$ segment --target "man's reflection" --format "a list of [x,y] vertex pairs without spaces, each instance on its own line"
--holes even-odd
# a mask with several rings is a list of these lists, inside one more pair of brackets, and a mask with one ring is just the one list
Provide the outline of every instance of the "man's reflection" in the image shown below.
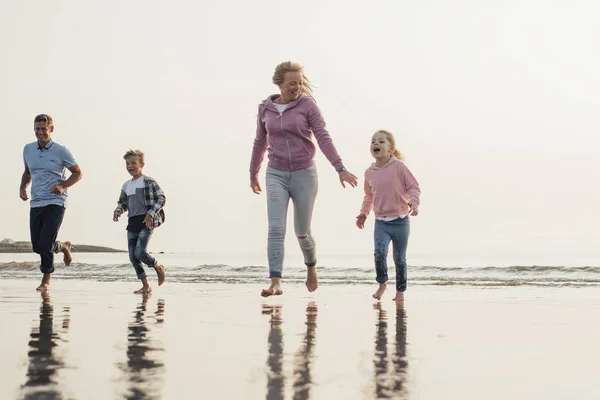
[[133,320],[128,326],[127,359],[127,364],[121,367],[126,373],[129,383],[129,390],[126,395],[126,399],[144,399],[160,397],[159,383],[164,371],[164,364],[161,359],[163,349],[153,337],[153,327],[147,323],[149,318],[156,325],[164,322],[165,301],[160,298],[157,303],[157,308],[153,316],[146,317],[148,301],[151,297],[151,293],[145,293],[141,303],[135,308]]
[[26,377],[26,381],[22,388],[24,399],[61,399],[62,395],[57,382],[57,372],[64,367],[64,363],[58,352],[57,348],[63,341],[58,333],[67,333],[70,321],[70,308],[64,307],[62,313],[63,320],[61,329],[55,331],[53,325],[54,309],[50,300],[50,295],[48,291],[41,292],[42,302],[40,307],[39,326],[33,327],[30,334],[29,349],[28,353],[29,361]]
[[403,303],[396,303],[395,351],[392,356],[391,365],[389,365],[388,344],[388,324],[387,313],[383,308],[379,301],[374,306],[377,312],[374,359],[375,381],[375,392],[376,398],[406,398],[407,394],[405,386],[406,378],[406,372],[408,365],[406,354],[406,335],[407,331],[406,314]]

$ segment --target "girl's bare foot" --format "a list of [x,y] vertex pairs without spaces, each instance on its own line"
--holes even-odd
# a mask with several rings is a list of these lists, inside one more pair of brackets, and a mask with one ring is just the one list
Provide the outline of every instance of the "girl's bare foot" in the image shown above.
[[264,297],[268,297],[274,295],[282,295],[283,291],[281,285],[281,278],[271,278],[271,283],[268,289],[263,289],[260,296]]
[[309,292],[313,292],[317,290],[318,286],[318,281],[317,276],[316,267],[307,267],[307,275],[306,286]]
[[41,292],[45,292],[49,290],[49,284],[40,284],[36,289],[36,291]]
[[159,264],[156,264],[154,268],[157,274],[158,280],[158,285],[161,286],[164,282],[166,278],[166,274],[163,265]]
[[66,241],[61,243],[61,252],[63,252],[64,256],[64,262],[65,266],[69,266],[72,262],[72,258],[71,253],[72,244],[70,241]]
[[393,299],[393,301],[399,302],[403,302],[404,300],[404,292],[400,292],[398,291],[397,290],[396,295]]
[[372,295],[373,298],[377,300],[381,300],[381,298],[387,287],[387,283],[381,283],[380,282],[379,287],[376,292]]
[[143,287],[133,292],[135,294],[148,294],[152,292],[152,291],[151,287],[147,286],[149,287]]

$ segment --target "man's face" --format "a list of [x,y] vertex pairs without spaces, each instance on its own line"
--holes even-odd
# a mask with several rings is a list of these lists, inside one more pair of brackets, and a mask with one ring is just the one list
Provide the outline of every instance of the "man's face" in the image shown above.
[[47,145],[51,139],[51,135],[54,129],[54,125],[49,125],[47,121],[34,122],[34,131],[39,144],[43,146]]

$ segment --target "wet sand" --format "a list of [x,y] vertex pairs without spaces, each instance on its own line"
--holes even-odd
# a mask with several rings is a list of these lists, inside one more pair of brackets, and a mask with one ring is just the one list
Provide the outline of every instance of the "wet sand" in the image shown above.
[[159,398],[168,399],[209,398],[232,399],[371,399],[384,398],[417,399],[587,399],[600,398],[600,386],[596,376],[600,366],[600,293],[594,288],[560,288],[514,287],[490,288],[421,286],[409,288],[404,307],[395,307],[390,289],[379,304],[369,297],[376,285],[325,286],[312,296],[300,285],[287,286],[282,297],[263,299],[259,295],[262,286],[222,284],[165,284],[146,298],[131,293],[137,282],[97,282],[55,279],[49,298],[33,291],[38,281],[0,280],[0,353],[2,357],[0,399],[28,398],[75,399]]

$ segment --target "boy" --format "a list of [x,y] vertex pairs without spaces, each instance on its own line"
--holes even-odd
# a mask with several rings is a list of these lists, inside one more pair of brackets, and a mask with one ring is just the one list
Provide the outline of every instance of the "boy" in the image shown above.
[[123,158],[126,162],[126,168],[132,179],[125,182],[120,193],[117,207],[114,212],[113,219],[115,223],[124,212],[128,211],[128,219],[127,232],[129,257],[138,277],[142,281],[143,287],[133,292],[137,294],[151,293],[151,289],[145,272],[142,263],[154,268],[158,277],[158,285],[161,286],[165,280],[165,268],[147,252],[147,247],[154,230],[165,221],[164,206],[166,201],[166,197],[156,181],[148,176],[143,175],[142,170],[145,165],[143,152],[139,150],[128,150]]

